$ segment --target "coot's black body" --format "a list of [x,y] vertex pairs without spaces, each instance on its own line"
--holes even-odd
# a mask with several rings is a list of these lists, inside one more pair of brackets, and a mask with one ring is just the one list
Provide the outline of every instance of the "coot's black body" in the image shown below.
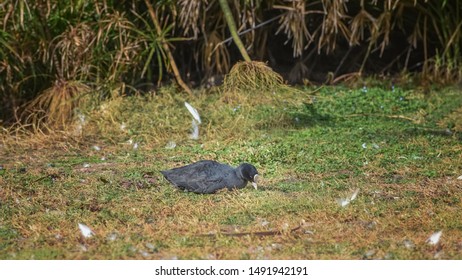
[[257,170],[252,164],[244,163],[236,168],[234,168],[226,164],[222,164],[215,161],[207,160],[203,160],[192,164],[177,168],[161,171],[161,172],[167,180],[175,186],[181,189],[197,193],[210,194],[224,188],[232,189],[245,187],[249,181],[250,181],[255,188],[257,188],[256,181],[258,174]]

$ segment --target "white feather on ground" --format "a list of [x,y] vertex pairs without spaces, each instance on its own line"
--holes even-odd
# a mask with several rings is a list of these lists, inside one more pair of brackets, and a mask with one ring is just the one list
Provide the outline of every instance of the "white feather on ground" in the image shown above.
[[350,201],[351,201],[355,200],[358,194],[360,189],[358,187],[352,195],[350,199]]
[[186,107],[193,117],[197,122],[199,124],[201,124],[201,119],[199,114],[197,110],[188,103],[186,101],[185,104]]
[[431,245],[435,245],[438,244],[442,235],[442,230],[439,231],[434,233],[427,239],[427,243]]
[[195,140],[199,139],[199,124],[201,124],[201,119],[199,114],[197,110],[192,106],[189,103],[185,102],[185,105],[188,110],[191,114],[193,118],[192,123],[192,131],[190,137],[191,139]]
[[351,202],[356,199],[360,189],[358,187],[353,194],[348,198],[338,199],[338,204],[339,202],[340,206],[344,207],[348,205]]
[[194,118],[192,121],[192,131],[190,137],[191,139],[195,140],[199,139],[199,127],[197,122]]
[[94,232],[87,226],[83,224],[79,223],[78,222],[78,226],[80,230],[82,235],[86,238],[88,238],[94,235]]

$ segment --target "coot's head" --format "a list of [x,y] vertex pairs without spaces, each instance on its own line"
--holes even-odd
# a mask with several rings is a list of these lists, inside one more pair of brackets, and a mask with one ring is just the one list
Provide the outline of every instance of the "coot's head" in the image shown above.
[[250,181],[255,189],[257,189],[257,184],[258,172],[256,168],[252,165],[247,163],[243,163],[237,168],[239,169],[242,176],[246,181]]

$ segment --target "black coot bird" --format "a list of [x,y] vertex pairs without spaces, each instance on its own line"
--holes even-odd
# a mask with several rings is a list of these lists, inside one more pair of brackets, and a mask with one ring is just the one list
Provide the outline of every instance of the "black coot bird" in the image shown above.
[[234,168],[226,164],[222,164],[218,162],[210,160],[204,160],[181,167],[162,171],[161,172],[167,180],[175,186],[181,189],[197,193],[208,194],[213,193],[221,189],[226,188],[229,190],[235,188],[244,188],[247,184],[249,180],[255,189],[257,189],[257,185],[256,183],[258,175],[256,168],[252,165],[247,163],[243,163],[236,168]]

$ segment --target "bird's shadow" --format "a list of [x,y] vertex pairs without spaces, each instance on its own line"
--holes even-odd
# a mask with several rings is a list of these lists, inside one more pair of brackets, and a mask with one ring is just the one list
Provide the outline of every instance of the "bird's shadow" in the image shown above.
[[299,110],[295,111],[289,112],[289,116],[294,120],[294,127],[298,127],[302,128],[314,126],[319,125],[328,126],[333,125],[334,121],[334,117],[328,114],[324,113],[320,113],[317,107],[312,103],[303,103],[303,107],[299,108]]
[[306,103],[302,103],[304,105],[285,109],[285,114],[283,118],[265,118],[263,122],[258,125],[259,128],[290,128],[301,129],[309,127],[320,126],[330,126],[334,125],[335,117],[325,113],[320,113],[318,108],[314,104]]

